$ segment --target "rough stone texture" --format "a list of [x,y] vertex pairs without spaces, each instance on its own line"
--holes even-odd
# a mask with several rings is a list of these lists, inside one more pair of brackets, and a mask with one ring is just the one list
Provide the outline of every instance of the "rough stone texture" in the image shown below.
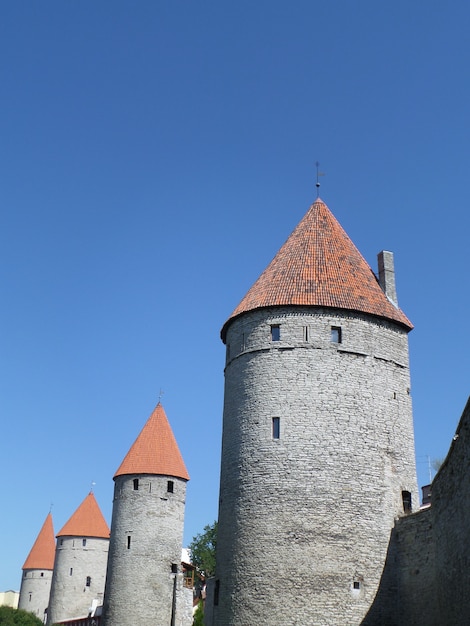
[[[176,603],[180,608],[185,604],[182,586],[181,557],[185,504],[186,480],[166,476],[146,475],[124,475],[115,477],[115,484],[110,546],[103,618],[103,626],[147,626],[151,624],[171,624],[173,591],[183,597]],[[173,481],[174,493],[168,492],[168,480]],[[176,624],[184,624],[183,617],[177,614]],[[139,482],[138,490],[133,489],[136,478]],[[177,573],[172,573],[172,565],[176,566]]]
[[53,570],[27,569],[23,571],[18,608],[32,613],[37,617],[43,620],[47,608],[49,604],[49,598],[51,589],[51,585]]
[[432,509],[436,571],[436,593],[438,605],[439,623],[448,626],[458,626],[469,623],[470,607],[469,582],[470,570],[470,544],[469,540],[470,516],[470,398],[462,416],[448,455],[432,484]]
[[[92,604],[102,604],[104,591],[109,542],[107,538],[82,537],[60,536],[57,541],[55,560],[47,622],[48,626],[62,620],[78,617],[87,616]],[[91,577],[90,586],[86,585],[87,577]]]
[[[349,626],[361,623],[375,597],[385,563],[390,535],[396,517],[403,514],[402,490],[411,493],[414,506],[418,505],[408,362],[407,332],[401,325],[361,313],[310,307],[280,307],[251,311],[233,320],[228,328],[217,557],[218,603],[214,608],[213,624],[220,626],[276,625]],[[272,418],[280,418],[280,439],[272,439]],[[341,343],[331,342],[331,327],[341,328]],[[271,340],[271,326],[280,324],[280,341]]]

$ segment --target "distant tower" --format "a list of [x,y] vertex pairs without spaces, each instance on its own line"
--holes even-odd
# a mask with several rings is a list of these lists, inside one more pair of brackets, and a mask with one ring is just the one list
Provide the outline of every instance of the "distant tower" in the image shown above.
[[54,564],[55,548],[55,540],[51,513],[49,513],[23,566],[23,573],[20,592],[18,608],[28,611],[43,620],[49,603],[52,576]]
[[159,402],[114,476],[115,483],[110,547],[103,614],[103,626],[146,626],[154,624],[163,626],[182,623],[176,620],[177,596],[182,596],[181,562],[186,486],[189,476],[163,407]]
[[220,626],[307,624],[311,626],[352,626],[361,624],[375,596],[385,561],[393,520],[418,506],[408,359],[408,333],[413,326],[397,305],[392,253],[380,253],[381,276],[379,281],[322,200],[317,199],[273,260],[223,326],[221,334],[226,347],[225,389],[216,577],[213,604],[213,624]]
[[97,606],[102,604],[103,600],[109,542],[109,529],[92,491],[82,503],[57,535],[56,553],[48,614],[47,626],[66,619],[86,616]]

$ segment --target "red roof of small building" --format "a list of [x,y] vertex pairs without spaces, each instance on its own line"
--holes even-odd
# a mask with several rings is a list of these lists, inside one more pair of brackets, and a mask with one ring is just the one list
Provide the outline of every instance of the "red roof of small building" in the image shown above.
[[167,417],[162,406],[159,402],[116,472],[115,477],[123,475],[148,474],[170,476],[189,480],[189,476]]
[[57,535],[57,537],[63,536],[109,538],[110,532],[109,528],[100,509],[94,496],[93,492],[90,492],[75,512],[66,523]]
[[55,541],[52,517],[51,513],[49,513],[46,518],[43,525],[23,566],[22,570],[32,569],[53,570],[55,554]]
[[313,204],[269,265],[248,292],[222,328],[221,334],[224,341],[228,326],[233,319],[243,313],[256,309],[266,307],[300,305],[337,308],[367,313],[397,322],[409,329],[413,327],[405,314],[388,299],[381,288],[375,275],[356,247],[323,201],[318,198]]

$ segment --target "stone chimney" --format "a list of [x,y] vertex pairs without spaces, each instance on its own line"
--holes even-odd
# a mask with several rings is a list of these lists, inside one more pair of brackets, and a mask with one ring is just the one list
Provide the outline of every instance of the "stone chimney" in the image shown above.
[[378,255],[379,283],[385,294],[392,303],[398,308],[398,304],[395,281],[394,260],[393,253],[389,251],[381,251]]

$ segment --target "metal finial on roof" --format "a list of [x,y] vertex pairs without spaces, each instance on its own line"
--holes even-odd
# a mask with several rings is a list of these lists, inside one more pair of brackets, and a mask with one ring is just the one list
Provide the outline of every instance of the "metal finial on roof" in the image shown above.
[[320,176],[324,176],[324,173],[319,171],[319,166],[320,164],[317,160],[315,164],[316,166],[316,180],[317,196],[318,199],[319,195],[319,191],[320,185],[319,178]]
[[52,501],[50,504],[49,514],[50,513],[52,513],[52,509],[54,504],[53,503]]
[[93,481],[91,482],[90,493],[93,493],[93,489],[96,483]]
[[158,400],[158,404],[161,404],[161,400],[163,395],[164,395],[164,392],[161,388],[159,393]]

